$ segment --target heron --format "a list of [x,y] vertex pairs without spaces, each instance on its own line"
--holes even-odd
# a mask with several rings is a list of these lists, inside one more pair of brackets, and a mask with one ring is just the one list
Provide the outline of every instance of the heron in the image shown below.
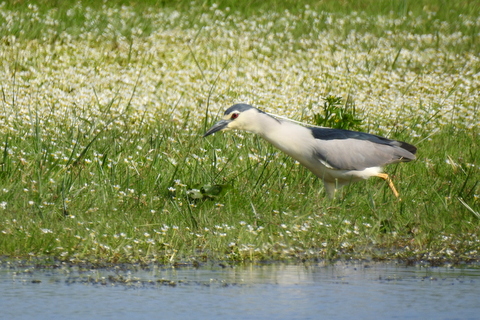
[[383,167],[390,164],[415,160],[416,147],[405,142],[390,139],[372,134],[348,130],[300,125],[291,121],[277,118],[263,111],[248,104],[234,104],[225,111],[223,118],[214,124],[204,135],[204,138],[216,132],[235,129],[255,133],[300,163],[323,181],[326,193],[329,198],[334,198],[337,190],[351,183],[367,179],[374,176],[385,180],[395,196],[399,199],[399,194],[388,174],[383,172]]

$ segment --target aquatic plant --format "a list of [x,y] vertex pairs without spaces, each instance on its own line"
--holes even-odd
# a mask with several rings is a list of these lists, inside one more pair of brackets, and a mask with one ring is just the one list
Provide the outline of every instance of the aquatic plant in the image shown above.
[[[344,8],[339,5],[297,4],[290,9],[259,6],[257,10],[229,5],[229,1],[190,6],[190,2],[160,6],[149,4],[134,6],[120,2],[70,2],[55,8],[42,0],[28,4],[3,2],[0,6],[1,79],[0,142],[0,255],[18,257],[50,255],[71,262],[88,260],[173,262],[181,260],[226,259],[237,261],[264,259],[367,257],[442,260],[479,259],[479,134],[480,68],[478,38],[480,23],[479,5],[463,7],[457,2],[440,7],[434,4],[391,7],[391,1],[378,1],[378,11],[360,3],[358,7]],[[404,199],[399,203],[389,196],[384,184],[371,182],[356,185],[337,203],[322,198],[319,182],[299,165],[256,138],[239,133],[204,141],[200,136],[226,106],[244,101],[273,113],[306,122],[322,112],[323,96],[349,98],[356,103],[356,118],[363,119],[361,130],[411,142],[419,147],[419,159],[412,165],[390,169]]]

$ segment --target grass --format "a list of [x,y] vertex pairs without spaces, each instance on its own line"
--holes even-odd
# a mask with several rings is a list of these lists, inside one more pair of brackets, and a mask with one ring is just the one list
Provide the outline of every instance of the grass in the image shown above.
[[[253,1],[251,6],[239,7],[228,1],[191,6],[189,2],[142,2],[133,6],[128,1],[67,3],[58,7],[48,1],[3,3],[0,7],[2,105],[0,109],[0,255],[12,258],[49,257],[73,263],[87,261],[176,263],[211,259],[235,261],[306,259],[400,259],[435,263],[479,260],[480,239],[479,108],[479,5],[474,1],[450,1],[438,6],[437,1],[365,1],[291,4],[287,2],[269,6]],[[403,198],[398,202],[383,181],[374,179],[347,187],[339,200],[326,200],[322,185],[312,174],[256,136],[245,133],[217,134],[204,140],[201,136],[227,106],[243,100],[270,112],[313,124],[323,110],[324,96],[340,97],[354,105],[362,130],[413,143],[419,148],[417,161],[387,168]]]

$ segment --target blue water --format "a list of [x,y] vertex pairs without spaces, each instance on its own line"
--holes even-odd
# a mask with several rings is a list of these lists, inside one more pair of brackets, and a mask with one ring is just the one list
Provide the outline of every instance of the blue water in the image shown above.
[[[153,268],[148,271],[95,270],[83,271],[70,268],[47,270],[12,268],[0,268],[0,318],[7,319],[375,319],[480,319],[480,269],[473,268],[425,267],[408,267],[392,264],[361,264],[311,265],[287,265],[281,264],[241,266],[222,268],[218,266],[199,268]],[[127,283],[109,280],[109,276],[131,280]]]

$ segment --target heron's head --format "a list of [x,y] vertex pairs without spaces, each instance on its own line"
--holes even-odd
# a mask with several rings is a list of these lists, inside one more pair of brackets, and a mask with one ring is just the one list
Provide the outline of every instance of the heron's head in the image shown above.
[[223,118],[213,125],[204,135],[205,137],[214,133],[218,131],[223,131],[235,129],[250,131],[255,131],[257,123],[256,119],[258,118],[260,114],[264,114],[265,113],[247,104],[235,104],[226,110],[224,114]]

